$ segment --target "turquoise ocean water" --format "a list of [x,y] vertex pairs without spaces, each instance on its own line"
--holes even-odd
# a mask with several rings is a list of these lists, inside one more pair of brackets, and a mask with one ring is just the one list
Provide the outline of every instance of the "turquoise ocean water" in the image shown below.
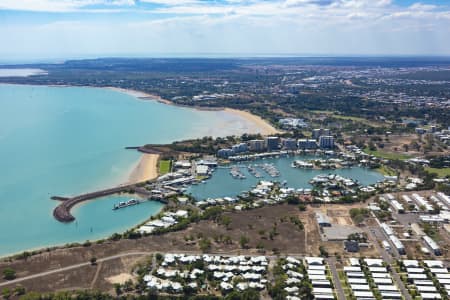
[[257,132],[256,125],[234,115],[221,111],[201,111],[162,104],[154,101],[143,101],[129,95],[106,89],[70,87],[46,87],[11,85],[0,85],[0,256],[36,248],[101,238],[126,229],[144,220],[161,208],[160,203],[150,202],[112,212],[112,205],[125,198],[115,196],[85,203],[73,209],[77,221],[69,224],[58,223],[52,216],[52,210],[58,203],[49,199],[53,195],[74,195],[125,182],[140,157],[138,153],[124,148],[149,143],[166,143],[186,138],[200,137],[205,135],[222,136],[247,132]]

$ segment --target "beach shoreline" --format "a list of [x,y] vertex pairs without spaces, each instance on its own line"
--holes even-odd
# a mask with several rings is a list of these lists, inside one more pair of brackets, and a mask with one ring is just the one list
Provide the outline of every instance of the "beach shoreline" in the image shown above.
[[[150,100],[159,102],[164,104],[171,105],[175,105],[174,103],[157,95],[147,93],[140,91],[115,87],[104,87],[107,89],[112,90],[118,92],[124,93],[142,100]],[[85,87],[89,87],[91,86],[87,86]]]
[[124,93],[142,100],[156,101],[164,104],[193,109],[201,111],[223,111],[234,115],[244,119],[249,122],[255,124],[258,129],[262,135],[269,135],[282,133],[282,131],[273,127],[270,123],[259,116],[253,114],[247,111],[224,107],[210,107],[212,108],[197,106],[192,106],[180,105],[176,104],[169,100],[163,98],[157,95],[147,93],[135,90],[113,87],[105,87],[108,89],[118,92]]
[[268,122],[259,116],[251,113],[247,111],[230,108],[223,108],[223,111],[237,115],[247,120],[248,121],[255,123],[258,128],[262,131],[261,134],[265,135],[269,135],[282,133],[282,131],[277,129],[274,127]]
[[160,155],[156,154],[142,154],[138,162],[129,175],[128,179],[127,184],[135,184],[154,179],[158,177],[158,161]]
[[[41,86],[57,87],[78,87],[95,88],[106,89],[126,94],[134,97],[137,99],[145,101],[155,101],[163,104],[186,108],[192,109],[200,111],[223,111],[234,115],[246,120],[247,121],[254,124],[259,130],[261,135],[271,135],[276,134],[283,133],[283,131],[276,128],[267,121],[259,116],[245,110],[241,110],[225,107],[210,107],[194,106],[180,105],[156,95],[136,90],[109,86],[109,87],[90,86],[88,85],[84,86],[68,85],[43,85]],[[4,83],[0,83],[4,85],[28,85],[30,84]],[[35,85],[40,86],[42,85]]]

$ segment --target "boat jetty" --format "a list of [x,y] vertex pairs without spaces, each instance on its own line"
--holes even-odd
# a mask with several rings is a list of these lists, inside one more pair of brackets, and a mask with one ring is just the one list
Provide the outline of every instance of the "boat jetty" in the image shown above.
[[265,171],[272,177],[278,177],[280,176],[280,172],[279,171],[275,166],[274,164],[269,163],[265,163],[261,165],[261,168]]
[[247,168],[249,173],[253,175],[254,177],[258,178],[262,178],[262,176],[260,172],[256,169],[256,166],[248,165]]
[[294,168],[308,169],[312,169],[314,168],[314,164],[308,161],[298,160],[296,160],[290,165]]
[[116,203],[113,207],[113,210],[116,210],[130,206],[138,205],[140,202],[139,200],[135,199],[131,199],[127,201],[122,201],[117,204]]
[[233,166],[231,169],[230,173],[233,178],[236,179],[245,179],[246,177],[241,171],[238,166]]

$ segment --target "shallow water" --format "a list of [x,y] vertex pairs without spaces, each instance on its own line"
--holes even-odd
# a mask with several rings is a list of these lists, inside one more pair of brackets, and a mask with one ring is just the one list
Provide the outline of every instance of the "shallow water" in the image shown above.
[[135,225],[158,211],[162,205],[152,202],[112,212],[112,205],[124,198],[115,196],[86,203],[74,210],[77,221],[69,224],[58,223],[52,216],[52,210],[58,203],[49,199],[53,195],[72,195],[107,187],[125,182],[140,156],[136,151],[124,150],[125,146],[136,146],[148,143],[167,143],[177,140],[208,135],[221,136],[259,131],[255,125],[238,116],[220,111],[201,111],[162,104],[155,101],[143,101],[129,95],[106,89],[71,87],[44,87],[0,84],[0,256],[38,247],[105,237]]

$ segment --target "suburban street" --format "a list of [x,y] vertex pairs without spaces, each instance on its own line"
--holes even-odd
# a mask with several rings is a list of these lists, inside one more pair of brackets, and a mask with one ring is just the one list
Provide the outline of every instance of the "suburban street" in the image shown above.
[[[384,233],[381,231],[379,227],[368,227],[367,233],[369,238],[374,246],[382,257],[382,258],[388,265],[392,265],[393,259],[391,255],[384,248],[379,245],[378,241],[377,236],[387,240]],[[396,284],[405,298],[405,300],[412,300],[412,299],[408,291],[404,285],[400,277],[396,272],[394,268],[390,268],[392,276]],[[394,248],[390,251],[395,251],[394,254],[398,255],[397,251]]]
[[333,277],[333,281],[336,291],[338,300],[345,300],[346,298],[344,293],[343,290],[336,267],[336,261],[335,257],[330,257],[326,259]]

